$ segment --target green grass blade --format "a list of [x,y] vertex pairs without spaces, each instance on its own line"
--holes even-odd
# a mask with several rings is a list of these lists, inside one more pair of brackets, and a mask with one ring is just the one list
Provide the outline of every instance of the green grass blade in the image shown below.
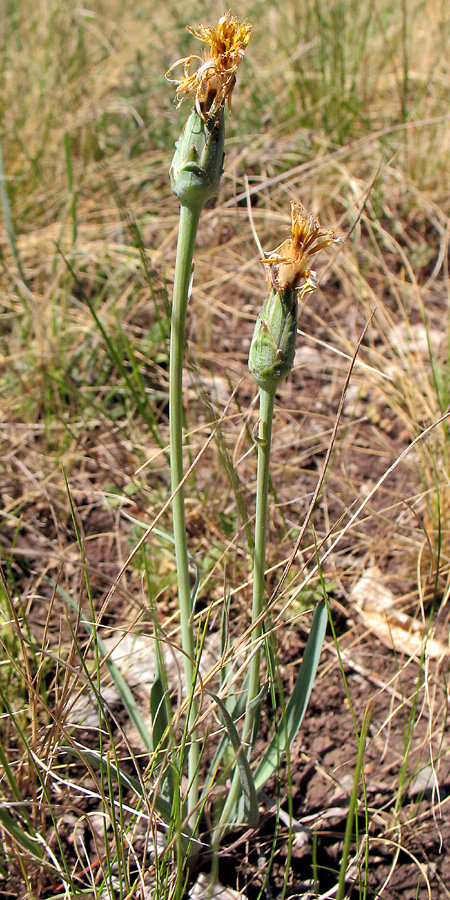
[[[16,779],[9,764],[3,745],[0,740],[0,763],[2,767],[4,775],[9,784],[11,790],[16,801],[20,803],[22,802],[22,798],[20,792]],[[29,818],[25,807],[24,810],[24,815],[31,828],[31,820]],[[3,695],[0,687],[0,697],[3,701]]]
[[345,893],[345,887],[347,864],[349,855],[354,822],[358,804],[358,789],[367,737],[372,716],[373,709],[369,706],[365,711],[358,746],[358,754],[348,812],[345,833],[338,889],[336,896],[336,900],[343,900]]
[[[195,558],[188,549],[188,557],[192,567],[194,575],[194,583],[192,589],[191,595],[192,611],[191,616],[194,616],[197,597],[200,585],[200,571]],[[130,514],[125,510],[121,510],[121,516],[129,521],[133,524],[141,528],[146,532],[148,525]],[[174,546],[175,542],[173,536],[155,527],[151,530],[153,534],[162,538]]]
[[61,251],[57,248],[81,295],[88,308],[93,319],[105,343],[111,358],[117,367],[128,389],[129,395],[133,397],[137,408],[143,419],[148,426],[152,435],[159,447],[165,446],[158,431],[155,426],[153,413],[149,410],[146,397],[141,395],[139,387],[130,376],[118,350],[116,348],[113,341],[108,334],[99,317],[92,301],[85,291],[82,284],[69,260],[64,255]]
[[213,697],[218,706],[221,717],[225,726],[234,751],[240,777],[244,804],[244,811],[246,823],[251,826],[256,825],[259,818],[259,813],[257,795],[253,778],[250,766],[248,762],[244,748],[240,740],[237,730],[224,702],[218,696],[207,690],[208,694]]
[[25,850],[34,858],[42,859],[43,855],[42,850],[37,838],[35,838],[22,829],[14,820],[6,808],[0,808],[0,822],[7,833]]
[[0,139],[0,198],[6,230],[11,249],[17,268],[20,278],[25,286],[27,285],[26,279],[23,270],[19,256],[11,214],[8,195],[6,187],[6,177],[4,169],[3,160],[2,143]]
[[[105,664],[118,690],[122,701],[130,718],[133,722],[137,730],[147,749],[151,748],[151,736],[126,680],[112,659],[106,658],[109,652],[101,637],[97,634],[97,646],[101,657],[105,660]],[[76,603],[68,593],[59,585],[50,580],[60,594],[76,613],[78,613],[78,607]],[[80,619],[83,626],[89,635],[93,634],[95,625],[89,621],[83,613],[81,613]]]
[[[99,769],[107,767],[121,786],[132,791],[140,800],[144,799],[141,783],[135,778],[124,772],[109,759],[96,751],[85,748],[81,749],[77,744],[76,748],[69,745],[65,745],[64,749],[67,754],[81,760],[93,769]],[[155,794],[152,798],[152,803],[159,814],[166,823],[170,821],[172,809],[171,804],[158,794]]]
[[161,677],[156,677],[152,685],[150,693],[150,707],[152,722],[152,745],[154,751],[163,750],[167,747],[169,720],[167,715],[166,694]]
[[323,599],[316,607],[304,655],[293,691],[286,708],[285,714],[277,724],[276,729],[265,754],[256,771],[254,778],[256,790],[260,791],[279,765],[280,753],[285,753],[291,745],[300,727],[307,708],[317,669],[322,649],[328,618],[326,603]]

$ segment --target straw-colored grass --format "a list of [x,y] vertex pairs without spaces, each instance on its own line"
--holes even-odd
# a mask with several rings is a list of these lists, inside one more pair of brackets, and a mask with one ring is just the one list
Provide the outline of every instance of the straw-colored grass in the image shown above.
[[[270,3],[240,3],[232,12],[253,22],[253,32],[228,119],[225,170],[218,198],[202,216],[188,320],[185,374],[186,466],[202,453],[185,490],[189,548],[200,569],[199,614],[212,603],[211,630],[217,629],[224,595],[230,595],[230,633],[240,666],[249,623],[252,519],[254,513],[256,397],[246,360],[254,322],[266,291],[247,206],[264,250],[274,248],[288,235],[289,200],[299,200],[346,240],[318,265],[321,289],[301,309],[295,371],[278,393],[272,455],[267,584],[274,590],[288,562],[292,563],[272,612],[285,688],[292,686],[309,619],[302,618],[321,592],[315,568],[317,547],[337,626],[336,644],[328,642],[311,713],[318,721],[328,678],[337,678],[339,648],[352,702],[375,702],[365,779],[370,798],[362,800],[350,878],[374,885],[365,896],[394,897],[397,876],[403,896],[417,896],[435,871],[429,896],[446,896],[439,853],[428,863],[415,837],[441,825],[446,798],[435,789],[426,807],[407,794],[408,781],[421,766],[432,765],[438,786],[447,771],[445,664],[448,650],[450,494],[447,419],[449,401],[449,133],[447,52],[450,14],[444,2],[312,2]],[[101,638],[153,634],[148,597],[154,602],[179,685],[178,626],[172,545],[157,533],[136,553],[111,591],[124,562],[169,497],[168,438],[168,335],[179,207],[167,180],[173,145],[186,114],[176,108],[164,72],[175,59],[192,51],[185,23],[214,22],[224,10],[220,4],[93,1],[89,6],[51,0],[34,6],[19,0],[0,8],[2,193],[3,218],[0,222],[1,400],[0,542],[7,590],[0,604],[2,749],[0,894],[37,899],[85,890],[106,897],[183,895],[175,876],[176,838],[154,863],[156,828],[150,788],[162,774],[125,721],[118,698],[107,692],[110,676],[66,596],[88,615],[90,595]],[[352,591],[368,569],[392,592],[393,605],[434,640],[435,655],[414,653],[392,619],[381,648],[376,605],[364,616]],[[137,796],[122,782],[122,813],[113,771],[61,753],[77,739],[93,750],[116,748],[109,760],[149,785],[140,820],[130,818]],[[297,759],[334,784],[342,771],[321,760],[312,724]],[[296,546],[335,429],[335,445],[301,547]],[[393,847],[391,885],[375,882],[378,860],[388,846]],[[359,743],[342,709],[348,760],[355,771]],[[88,725],[75,724],[78,692],[94,698]],[[353,356],[366,326],[338,424],[335,419]],[[242,893],[257,875],[243,852]],[[134,690],[146,716],[149,685]],[[171,535],[171,513],[166,509],[157,527]],[[204,701],[202,727],[218,730]],[[369,791],[379,777],[382,809]],[[106,695],[99,733],[98,690]],[[410,883],[400,881],[410,853]],[[221,417],[220,428],[206,447],[214,423]],[[353,708],[359,730],[364,709]],[[288,772],[280,796],[290,792]]]

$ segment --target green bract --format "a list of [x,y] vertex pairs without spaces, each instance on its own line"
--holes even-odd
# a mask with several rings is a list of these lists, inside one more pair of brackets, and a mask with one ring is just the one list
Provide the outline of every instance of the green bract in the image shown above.
[[280,382],[288,375],[292,368],[294,360],[296,339],[298,310],[297,291],[288,284],[284,289],[280,290],[273,289],[265,300],[255,326],[249,354],[249,369],[259,386],[267,390],[275,389]]
[[176,144],[176,148],[170,171],[171,185],[173,191],[182,205],[192,208],[202,208],[207,201],[217,193],[223,169],[224,151],[224,111],[222,106],[216,116],[205,122],[201,115],[194,109],[191,113]]

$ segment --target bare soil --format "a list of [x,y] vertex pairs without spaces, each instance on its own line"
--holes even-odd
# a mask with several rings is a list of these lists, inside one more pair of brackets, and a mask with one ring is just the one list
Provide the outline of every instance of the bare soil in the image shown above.
[[[375,626],[362,619],[351,592],[360,577],[375,561],[401,612],[414,620],[420,617],[416,564],[420,553],[421,607],[448,644],[448,619],[445,607],[439,608],[446,582],[445,565],[437,582],[424,574],[433,560],[433,525],[423,492],[416,456],[408,457],[371,496],[378,481],[415,435],[404,395],[395,413],[387,400],[384,382],[355,369],[336,434],[336,444],[320,499],[311,517],[317,540],[327,549],[337,522],[341,528],[364,497],[370,498],[355,527],[346,533],[324,568],[338,644],[329,633],[311,703],[286,769],[267,788],[258,830],[234,836],[220,854],[218,875],[222,884],[241,891],[248,900],[260,898],[334,896],[356,763],[357,739],[365,710],[370,706],[372,715],[358,795],[357,840],[354,831],[347,885],[350,897],[386,900],[439,900],[450,897],[450,822],[448,811],[450,784],[450,739],[447,732],[448,658],[423,660],[408,656],[397,640],[382,642]],[[64,489],[42,441],[18,443],[2,477],[3,509],[20,510],[21,524],[6,521],[0,536],[18,596],[26,598],[28,618],[34,640],[54,646],[71,642],[69,623],[77,619],[54,586],[59,584],[89,610],[84,568],[88,573],[94,607],[98,613],[120,568],[140,534],[103,495],[123,497],[141,461],[118,430],[107,425],[80,438],[68,478],[84,547],[83,565]],[[289,556],[321,472],[350,362],[309,340],[299,341],[296,369],[278,397],[272,468],[273,501],[270,512],[269,565]],[[211,356],[202,368],[221,410],[220,390],[238,382],[245,370],[252,325],[237,315],[246,298],[235,297],[228,330],[214,321],[210,338]],[[224,516],[235,500],[212,449],[196,477],[195,490],[209,490],[210,505],[192,499],[186,508],[190,545],[200,558],[214,543],[215,512]],[[141,579],[142,566],[137,562],[127,571],[102,616],[102,635],[107,636],[139,619],[138,629],[151,631]],[[302,328],[329,344],[334,336],[322,322],[345,321],[348,358],[367,322],[367,309],[355,310],[338,301],[331,311],[322,297],[301,317]],[[277,640],[286,695],[291,690],[307,636],[299,605],[294,625],[288,619]],[[133,490],[127,514],[150,523],[169,487],[159,471],[154,495],[150,469],[143,478],[152,487]],[[61,809],[61,839],[70,859],[78,815],[95,812],[95,805],[76,796],[69,800],[70,813]],[[245,441],[238,453],[241,496],[250,516],[254,494],[254,457],[245,454]],[[157,604],[166,621],[176,610],[174,581],[160,567],[154,578],[168,578]],[[311,528],[293,567],[298,582],[315,560]],[[223,435],[231,458],[241,439],[242,425],[235,405]],[[207,422],[208,410],[198,402],[199,385],[192,379],[187,389],[187,403],[197,422]],[[368,365],[377,357],[377,327],[373,323],[366,334],[362,355]],[[234,629],[248,623],[248,592],[243,591],[233,618]],[[4,898],[25,896],[20,875],[0,884]],[[237,580],[246,578],[247,557],[236,552],[228,566]],[[438,331],[445,311],[444,300],[437,294],[428,315]],[[245,379],[238,392],[239,409],[248,409],[254,394],[252,383]],[[223,578],[200,596],[201,606],[216,599],[223,587]],[[42,899],[54,894],[58,885],[44,878],[39,888]],[[120,708],[114,704],[115,721],[134,739]],[[202,320],[194,305],[190,333],[194,340]],[[280,572],[268,575],[268,589],[274,589]],[[81,650],[87,639],[78,622],[78,638]],[[148,709],[148,692],[140,691],[144,711]],[[292,809],[287,802],[289,779],[292,786]],[[84,739],[95,743],[95,733],[86,731]],[[197,349],[195,341],[189,349],[195,364]],[[230,361],[227,370],[217,364],[218,358]],[[291,813],[293,828],[285,823]],[[208,871],[208,858],[200,864]]]

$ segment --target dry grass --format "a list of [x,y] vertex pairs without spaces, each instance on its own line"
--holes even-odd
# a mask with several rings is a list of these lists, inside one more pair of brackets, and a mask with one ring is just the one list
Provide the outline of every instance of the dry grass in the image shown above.
[[[202,217],[189,316],[186,374],[187,463],[204,447],[212,422],[227,409],[218,436],[204,452],[189,485],[187,513],[190,547],[200,566],[200,606],[222,601],[224,584],[232,591],[234,633],[248,626],[248,580],[255,471],[252,431],[257,417],[247,359],[250,336],[265,288],[247,211],[246,191],[262,247],[269,250],[285,239],[290,197],[299,199],[346,239],[320,266],[320,289],[301,312],[296,371],[278,395],[272,476],[268,584],[273,589],[291,555],[323,465],[351,360],[364,330],[319,502],[273,612],[298,655],[298,619],[312,593],[297,591],[315,564],[314,538],[326,553],[340,530],[342,534],[322,565],[337,616],[339,645],[359,703],[374,698],[376,710],[367,776],[368,788],[380,754],[387,764],[377,778],[392,801],[388,812],[369,800],[369,857],[374,860],[383,841],[392,841],[425,864],[409,834],[440,814],[437,791],[424,811],[406,798],[405,783],[425,758],[447,779],[446,682],[450,556],[450,495],[447,420],[449,401],[448,155],[449,135],[447,50],[450,16],[445,3],[349,3],[318,16],[322,4],[285,5],[241,3],[234,13],[255,23],[228,130],[226,169],[219,197]],[[70,868],[77,845],[85,885],[101,883],[92,861],[103,860],[113,829],[104,832],[76,804],[65,810],[53,783],[54,824],[44,801],[46,786],[30,753],[49,765],[70,736],[62,706],[84,685],[85,637],[56,584],[87,610],[86,568],[96,612],[103,608],[102,636],[131,627],[138,617],[149,632],[142,552],[128,566],[114,595],[107,592],[143,531],[129,517],[150,523],[168,498],[167,423],[168,300],[173,276],[178,210],[167,179],[173,144],[185,112],[175,110],[163,72],[190,47],[185,22],[213,21],[223,7],[189,2],[180,10],[144,0],[137,10],[116,0],[96,0],[89,9],[50,0],[41,8],[18,2],[0,10],[0,32],[5,34],[1,75],[4,180],[15,236],[0,221],[1,375],[1,541],[4,570],[20,625],[2,627],[4,688],[13,703],[3,713],[4,745],[22,796],[31,797],[33,823],[58,859],[57,827]],[[396,607],[430,632],[443,651],[435,660],[411,655],[391,623],[396,652],[379,669],[376,619],[362,619],[351,589],[374,564]],[[146,549],[149,586],[171,641],[176,639],[176,588],[170,544],[152,538]],[[47,897],[60,891],[57,877],[23,870],[8,842],[0,875],[13,896]],[[108,810],[112,799],[95,774],[77,766],[69,780],[90,785]],[[129,843],[140,871],[142,898],[152,861],[142,857],[143,833],[137,828]],[[332,641],[325,655],[320,685],[338,669]],[[390,880],[375,896],[391,899],[402,860],[396,857]],[[81,558],[62,471],[68,480],[82,539]],[[430,897],[446,897],[436,855]],[[314,726],[305,738],[308,761],[316,759]],[[11,723],[13,712],[33,737],[21,740]],[[405,897],[416,896],[412,882],[398,885]],[[161,873],[161,895],[170,890],[168,873]],[[383,475],[419,436],[388,478]],[[286,679],[295,664],[287,652]],[[82,843],[73,839],[83,820]],[[168,513],[159,525],[170,533]],[[329,778],[340,778],[330,761]],[[116,742],[129,755],[123,735]]]

